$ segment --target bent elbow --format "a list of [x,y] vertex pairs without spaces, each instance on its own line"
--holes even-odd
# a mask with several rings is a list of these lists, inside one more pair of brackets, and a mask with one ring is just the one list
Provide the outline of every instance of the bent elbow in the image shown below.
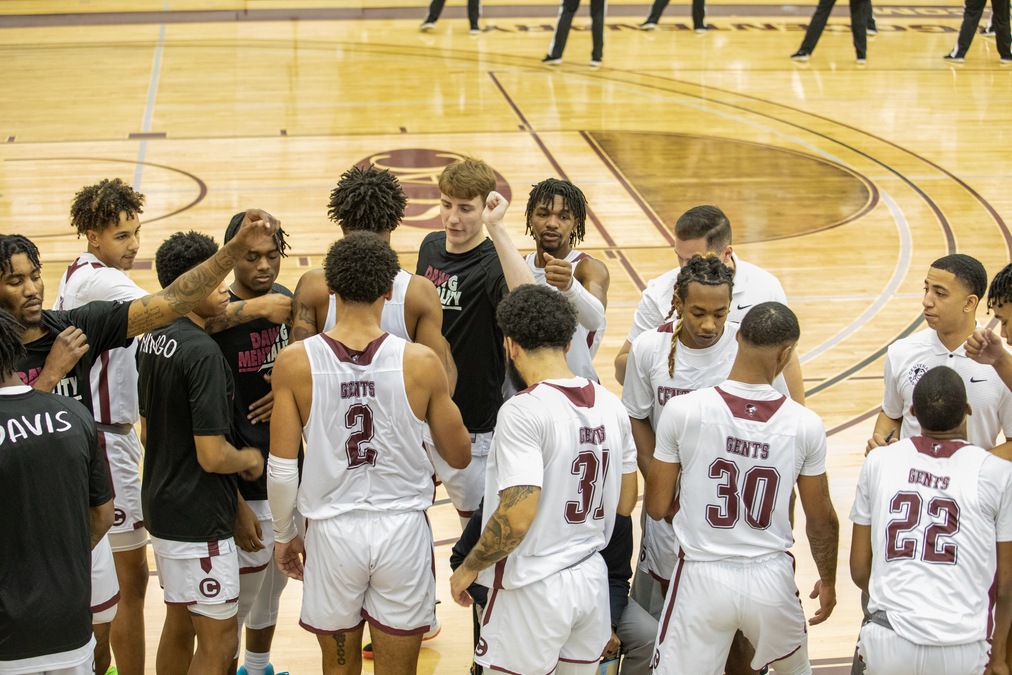
[[444,456],[444,459],[450,467],[460,470],[467,468],[471,461],[472,457],[470,441],[456,448],[453,451]]

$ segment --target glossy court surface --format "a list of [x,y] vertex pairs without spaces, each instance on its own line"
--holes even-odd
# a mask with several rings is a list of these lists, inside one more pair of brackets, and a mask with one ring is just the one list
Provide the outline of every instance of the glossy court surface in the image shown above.
[[[810,407],[822,415],[830,434],[829,474],[843,534],[837,610],[829,622],[810,630],[810,650],[818,673],[846,673],[859,623],[859,601],[847,570],[850,507],[863,449],[882,395],[882,357],[889,342],[922,328],[919,297],[929,262],[953,250],[977,256],[992,274],[1009,261],[1012,159],[1012,68],[999,66],[993,38],[978,35],[962,66],[941,61],[954,44],[962,8],[937,1],[875,5],[879,34],[870,41],[867,66],[855,65],[846,12],[835,14],[809,64],[791,62],[814,5],[710,2],[707,34],[694,34],[686,5],[671,4],[656,32],[638,31],[648,5],[610,2],[603,68],[591,70],[587,9],[579,14],[561,66],[542,66],[558,6],[533,0],[486,2],[480,35],[469,36],[462,3],[451,2],[433,33],[419,33],[424,5],[391,0],[364,3],[272,0],[257,1],[3,1],[0,14],[0,231],[25,233],[41,246],[51,304],[61,272],[83,247],[68,224],[68,207],[76,189],[105,177],[120,176],[147,195],[141,253],[133,277],[146,288],[157,288],[150,259],[163,238],[176,230],[199,229],[220,238],[232,213],[251,205],[279,215],[293,245],[279,281],[293,288],[302,271],[318,265],[338,230],[326,217],[327,194],[344,168],[372,162],[395,171],[410,197],[408,216],[392,238],[406,268],[412,269],[421,237],[439,225],[436,177],[444,164],[465,153],[483,157],[496,168],[512,207],[506,219],[517,242],[530,249],[522,217],[529,185],[549,176],[568,178],[583,188],[591,204],[583,250],[607,262],[611,272],[607,332],[596,362],[603,382],[618,393],[611,366],[644,283],[676,265],[671,246],[674,219],[701,202],[720,205],[732,219],[735,252],[779,276],[802,323],[801,351]],[[437,578],[443,634],[423,646],[420,673],[463,673],[470,662],[470,614],[449,601],[447,556],[460,525],[444,498],[430,511],[437,543]],[[301,588],[293,582],[286,591],[272,659],[280,671],[317,672],[316,638],[296,626]],[[809,615],[815,610],[806,597],[816,576],[798,521],[797,580]],[[148,595],[148,662],[151,673],[163,609],[154,576]]]

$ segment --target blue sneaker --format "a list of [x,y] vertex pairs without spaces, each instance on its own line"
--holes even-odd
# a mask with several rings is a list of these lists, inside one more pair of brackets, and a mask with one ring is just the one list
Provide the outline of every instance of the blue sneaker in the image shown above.
[[[273,665],[269,663],[265,669],[265,675],[289,675],[288,671],[280,672],[275,672]],[[248,675],[245,666],[241,664],[237,671],[237,675]]]

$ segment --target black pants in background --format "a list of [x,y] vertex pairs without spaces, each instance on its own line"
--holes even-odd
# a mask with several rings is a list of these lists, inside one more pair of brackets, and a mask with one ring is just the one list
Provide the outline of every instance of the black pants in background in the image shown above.
[[[705,0],[692,0],[692,19],[694,29],[701,29],[706,27],[705,22]],[[649,15],[646,20],[646,23],[658,23],[664,10],[669,4],[670,0],[655,0],[651,8]]]
[[[856,53],[859,58],[865,58],[867,50],[867,27],[871,13],[871,0],[849,0],[853,41]],[[836,0],[820,0],[801,44],[801,50],[810,53],[814,51],[824,29],[835,4]]]
[[[1012,52],[1010,52],[1010,9],[1008,0],[991,0],[992,13],[991,24],[995,34],[996,45],[1000,58],[1007,59],[1012,58]],[[957,42],[957,52],[958,56],[964,56],[968,50],[975,34],[987,0],[965,0],[963,19]]]
[[[468,0],[467,4],[468,8],[468,17],[471,28],[477,28],[480,16],[480,0]],[[439,18],[444,7],[446,0],[432,0],[425,23],[435,23]]]
[[[548,54],[552,58],[561,58],[568,38],[572,21],[575,14],[580,5],[580,0],[562,0],[558,22]],[[600,61],[603,55],[605,11],[605,0],[590,0],[590,11],[592,23],[592,40],[593,44],[591,60]]]

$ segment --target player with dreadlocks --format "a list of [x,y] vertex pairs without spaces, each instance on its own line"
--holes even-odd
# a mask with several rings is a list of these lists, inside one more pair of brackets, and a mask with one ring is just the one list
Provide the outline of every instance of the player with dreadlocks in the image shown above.
[[583,241],[585,234],[586,210],[586,198],[580,189],[568,181],[549,178],[533,186],[526,206],[526,232],[533,236],[537,249],[525,258],[538,284],[551,286],[562,292],[574,305],[578,313],[578,324],[566,357],[569,367],[576,375],[599,381],[592,362],[600,344],[606,324],[605,313],[610,276],[607,265],[572,247]]
[[[356,231],[372,231],[390,244],[391,234],[400,224],[407,202],[399,180],[388,171],[371,166],[364,168],[355,166],[343,173],[336,187],[331,191],[328,212],[329,218],[340,227],[344,235]],[[392,296],[384,305],[382,325],[385,331],[402,338],[428,346],[439,356],[446,370],[453,391],[457,374],[449,346],[442,334],[442,307],[435,286],[426,278],[401,270],[394,282]],[[292,340],[299,341],[330,329],[336,324],[336,300],[327,285],[324,270],[320,268],[304,273],[295,290]]]
[[992,365],[998,375],[1008,388],[1012,388],[1012,356],[1004,348],[1001,342],[1001,338],[1012,344],[1008,324],[1012,317],[1012,264],[1006,266],[992,279],[987,292],[987,310],[993,311],[995,318],[999,323],[1000,337],[987,328],[976,328],[964,345],[966,355],[979,363]]
[[[661,326],[636,338],[631,349],[622,399],[630,418],[641,472],[646,478],[655,448],[655,434],[662,410],[672,398],[695,390],[717,385],[726,380],[738,351],[736,336],[739,324],[727,321],[734,282],[733,270],[713,254],[692,256],[680,269],[671,299],[672,309]],[[677,559],[678,546],[671,525],[647,518],[637,579],[634,585],[634,598],[653,614],[658,613]],[[780,375],[775,386],[787,394],[786,383]],[[659,585],[660,595],[650,598]],[[651,577],[660,583],[650,583]]]

